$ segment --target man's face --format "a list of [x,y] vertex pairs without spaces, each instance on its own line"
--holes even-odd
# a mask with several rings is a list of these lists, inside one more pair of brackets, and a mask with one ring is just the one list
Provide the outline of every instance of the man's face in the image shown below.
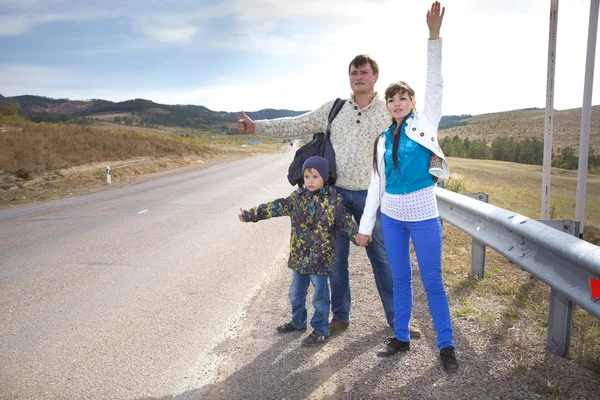
[[373,71],[369,63],[367,63],[357,68],[353,65],[351,65],[349,73],[350,83],[352,90],[355,94],[359,94],[370,93],[374,92],[374,87],[376,82],[378,78],[378,74],[373,73]]

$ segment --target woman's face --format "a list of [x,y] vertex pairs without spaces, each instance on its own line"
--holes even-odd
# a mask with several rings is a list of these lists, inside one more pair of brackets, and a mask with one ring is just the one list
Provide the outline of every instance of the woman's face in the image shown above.
[[386,100],[386,104],[388,111],[392,117],[398,122],[404,118],[411,113],[416,104],[415,100],[410,98],[409,94],[407,92],[403,93],[398,92],[392,97],[388,97]]

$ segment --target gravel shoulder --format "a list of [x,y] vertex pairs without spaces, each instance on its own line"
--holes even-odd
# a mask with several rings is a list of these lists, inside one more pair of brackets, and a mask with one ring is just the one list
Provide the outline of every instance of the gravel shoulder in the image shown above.
[[[349,329],[318,348],[301,347],[300,342],[306,333],[277,334],[275,327],[289,318],[288,286],[290,275],[284,260],[248,306],[240,331],[216,349],[216,359],[220,360],[214,383],[170,398],[183,399],[205,398],[210,399],[381,399],[400,398],[423,399],[453,398],[486,399],[532,399],[545,398],[593,399],[600,393],[600,376],[567,360],[555,356],[545,351],[545,338],[525,331],[508,332],[504,337],[490,332],[471,319],[453,317],[455,340],[460,367],[458,373],[450,374],[443,371],[440,364],[425,294],[416,267],[413,272],[414,286],[413,322],[424,332],[423,337],[412,341],[409,353],[388,358],[376,357],[375,352],[393,332],[386,324],[366,253],[362,249],[353,247],[350,254],[351,281],[353,293],[352,323]],[[508,335],[527,335],[527,347],[510,349],[515,340]],[[450,297],[451,309],[455,308],[459,299]]]

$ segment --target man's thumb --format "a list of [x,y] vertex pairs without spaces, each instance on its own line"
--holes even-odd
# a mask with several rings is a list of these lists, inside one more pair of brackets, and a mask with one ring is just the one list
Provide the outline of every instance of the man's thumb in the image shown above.
[[241,111],[242,117],[244,120],[249,120],[250,118],[246,115],[244,111],[243,110]]

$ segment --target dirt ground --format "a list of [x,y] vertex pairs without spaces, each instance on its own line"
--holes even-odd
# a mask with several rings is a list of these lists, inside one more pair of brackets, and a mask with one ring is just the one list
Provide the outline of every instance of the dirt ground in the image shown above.
[[[461,308],[466,294],[449,291],[457,357],[460,363],[459,371],[451,375],[442,370],[423,286],[413,256],[413,323],[423,331],[423,337],[411,341],[410,351],[387,358],[377,357],[375,353],[393,333],[387,325],[374,283],[372,271],[364,250],[352,246],[350,260],[352,295],[352,321],[348,330],[333,338],[321,348],[306,348],[299,344],[308,333],[298,332],[283,335],[276,332],[275,327],[290,318],[287,297],[289,274],[283,260],[280,271],[274,271],[274,278],[263,287],[247,310],[243,326],[237,337],[220,346],[216,355],[222,359],[216,384],[177,396],[177,400],[198,398],[221,399],[435,399],[448,398],[471,399],[594,399],[600,392],[600,376],[568,360],[553,355],[545,350],[545,337],[536,330],[536,324],[525,321],[512,329],[494,329],[502,320],[506,306],[494,295],[481,299],[479,306],[494,316],[491,326],[471,317],[458,317],[457,313]],[[444,223],[444,236],[455,235],[455,229]],[[467,279],[469,265],[465,264],[463,278]],[[313,313],[309,305],[309,317]]]
[[22,177],[0,170],[0,208],[41,201],[63,198],[97,191],[145,179],[154,179],[156,174],[177,173],[192,168],[200,168],[208,164],[212,165],[216,163],[237,158],[240,156],[224,156],[209,158],[188,157],[162,158],[144,157],[128,160],[110,162],[111,181],[110,186],[107,182],[107,162],[96,163],[48,172],[34,177]]

